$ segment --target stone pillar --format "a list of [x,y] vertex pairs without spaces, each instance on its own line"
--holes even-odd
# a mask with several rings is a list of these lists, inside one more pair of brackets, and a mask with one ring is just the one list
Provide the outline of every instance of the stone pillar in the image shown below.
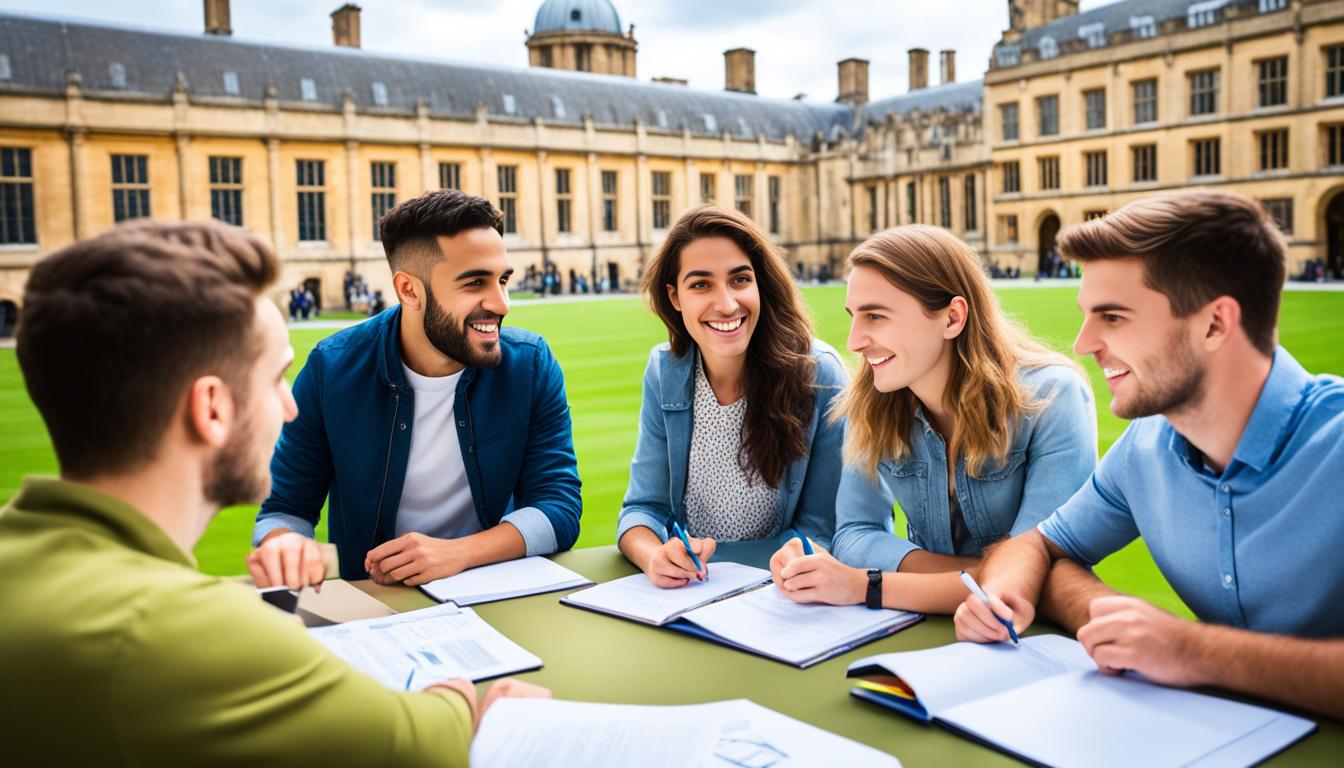
[[188,173],[190,136],[183,133],[178,133],[174,135],[175,141],[179,191],[178,199],[179,207],[179,219],[184,220],[191,218],[190,211]]
[[272,246],[279,254],[284,244],[281,193],[281,168],[280,141],[276,138],[269,138],[266,143],[267,149],[268,173],[268,192]]
[[347,220],[346,233],[348,245],[348,253],[353,269],[357,256],[358,250],[356,240],[356,221],[360,207],[358,203],[358,184],[356,179],[357,169],[359,142],[354,140],[348,140],[346,144],[346,170]]

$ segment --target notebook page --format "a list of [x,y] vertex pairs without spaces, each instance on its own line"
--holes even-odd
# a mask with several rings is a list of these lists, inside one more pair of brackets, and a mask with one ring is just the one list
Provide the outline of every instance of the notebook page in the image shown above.
[[1056,635],[1044,635],[1022,639],[1022,649],[1006,643],[984,644],[961,642],[924,650],[879,655],[857,661],[850,665],[851,670],[875,664],[886,669],[903,680],[912,688],[921,704],[935,717],[941,716],[943,710],[969,701],[1020,687],[1044,678],[1068,672],[1095,669],[1094,664],[1076,641]]
[[660,625],[691,609],[771,579],[769,571],[731,562],[712,563],[709,579],[703,582],[693,581],[685,587],[673,589],[662,589],[655,586],[641,573],[608,582],[568,595],[564,602],[653,624]]
[[591,583],[588,579],[544,557],[533,556],[470,569],[455,575],[426,583],[420,588],[440,602],[453,602],[460,606],[547,592]]
[[1102,675],[1094,670],[1058,675],[1018,689],[968,702],[938,714],[944,720],[1027,758],[1052,765],[1127,766],[1186,765],[1286,716],[1268,709],[1128,678]]
[[872,610],[860,605],[840,606],[795,603],[780,592],[773,583],[763,588],[688,612],[683,618],[725,639],[764,654],[797,664],[869,635],[901,618],[915,615],[893,610]]

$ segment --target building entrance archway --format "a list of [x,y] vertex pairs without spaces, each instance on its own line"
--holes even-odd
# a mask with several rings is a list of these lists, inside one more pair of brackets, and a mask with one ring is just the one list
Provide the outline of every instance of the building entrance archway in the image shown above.
[[1037,268],[1039,277],[1055,277],[1058,265],[1057,253],[1052,253],[1056,247],[1056,238],[1061,226],[1060,218],[1055,213],[1050,213],[1042,218],[1038,227],[1038,263]]
[[1333,197],[1327,205],[1324,213],[1324,222],[1326,249],[1326,255],[1325,259],[1327,274],[1332,279],[1344,279],[1344,190],[1339,190]]

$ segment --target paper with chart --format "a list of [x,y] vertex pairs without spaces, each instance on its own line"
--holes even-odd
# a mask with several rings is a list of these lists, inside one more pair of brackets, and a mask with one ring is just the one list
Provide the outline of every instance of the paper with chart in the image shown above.
[[712,564],[710,578],[703,582],[693,581],[685,587],[670,589],[658,588],[642,573],[607,582],[566,596],[562,602],[599,611],[650,624],[662,625],[695,608],[708,604],[770,580],[770,573],[766,570],[726,561]]
[[533,556],[470,569],[456,575],[432,581],[421,586],[422,590],[440,602],[452,602],[460,606],[464,606],[562,590],[592,584],[590,580],[544,557]]
[[398,690],[420,690],[431,684],[460,676],[476,681],[541,667],[542,661],[491,627],[472,610],[449,603],[393,616],[310,629],[309,633],[338,657],[390,688]]
[[1079,643],[1056,634],[1023,638],[1020,651],[1006,644],[957,643],[939,648],[877,656],[850,665],[852,674],[877,665],[902,679],[932,716],[1014,754],[1050,765],[1131,766],[1192,765],[1251,765],[1269,756],[1316,728],[1312,722],[1277,711],[1179,689],[1160,686],[1129,676],[1102,675]]
[[847,768],[900,768],[900,762],[889,755],[788,717],[744,699],[686,706],[646,706],[603,704],[537,699],[505,699],[497,701],[484,716],[470,754],[472,766],[552,766],[678,768],[685,766],[771,768],[796,768],[819,765],[843,765]]
[[886,609],[874,610],[859,605],[841,606],[795,603],[772,585],[687,612],[682,618],[738,646],[792,664],[803,665],[879,634],[888,629],[894,630],[920,619],[919,614]]

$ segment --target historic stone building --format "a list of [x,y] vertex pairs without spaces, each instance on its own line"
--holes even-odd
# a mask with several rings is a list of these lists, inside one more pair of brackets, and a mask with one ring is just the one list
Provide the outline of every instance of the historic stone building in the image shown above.
[[317,49],[258,44],[232,38],[228,0],[205,0],[204,35],[177,34],[0,13],[0,334],[12,323],[29,267],[45,253],[131,217],[218,218],[270,238],[285,262],[281,291],[305,280],[328,306],[340,302],[343,273],[354,267],[376,288],[389,288],[376,222],[388,208],[424,190],[453,186],[492,198],[505,213],[508,247],[520,273],[554,264],[567,283],[570,269],[596,283],[613,274],[628,288],[680,212],[705,200],[739,207],[770,233],[801,277],[834,274],[853,245],[875,229],[915,221],[945,226],[975,246],[989,262],[1031,270],[1058,228],[1152,191],[1195,185],[1230,185],[1262,198],[1290,230],[1295,270],[1307,259],[1326,258],[1339,273],[1344,225],[1344,4],[1319,0],[1127,0],[1078,15],[1074,0],[1010,0],[1010,23],[984,79],[957,83],[955,53],[939,52],[940,84],[929,85],[929,52],[912,49],[908,93],[870,101],[866,60],[840,61],[834,102],[770,99],[755,95],[755,53],[742,47],[725,52],[724,90],[693,89],[674,79],[635,80],[637,43],[608,0],[545,0],[526,39],[530,69],[427,62],[361,51],[359,7],[347,3],[330,14],[334,46]]
[[1141,195],[1193,186],[1233,189],[1261,199],[1289,236],[1292,272],[1311,259],[1323,259],[1335,276],[1344,275],[1344,4],[1335,0],[1128,0],[1076,14],[1076,3],[1063,0],[1014,0],[1011,28],[996,47],[985,81],[984,102],[992,163],[990,260],[1021,263],[1029,271],[1053,245],[1059,227],[1107,212]]

